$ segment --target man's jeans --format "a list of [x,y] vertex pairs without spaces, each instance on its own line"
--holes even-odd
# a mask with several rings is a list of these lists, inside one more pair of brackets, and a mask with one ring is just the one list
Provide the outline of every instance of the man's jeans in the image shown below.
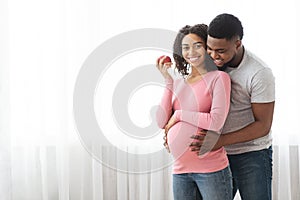
[[243,200],[272,200],[272,146],[270,148],[258,151],[249,152],[241,154],[235,155],[228,155],[229,160],[233,178],[233,199],[238,189]]
[[193,173],[177,174],[173,174],[173,188],[174,200],[232,200],[232,178],[231,173],[229,167],[224,169],[217,172],[209,173]]

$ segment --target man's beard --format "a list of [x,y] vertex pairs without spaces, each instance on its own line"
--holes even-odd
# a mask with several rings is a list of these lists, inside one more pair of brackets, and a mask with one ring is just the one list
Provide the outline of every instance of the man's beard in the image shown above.
[[224,71],[225,71],[227,67],[230,67],[231,65],[231,64],[235,58],[236,56],[236,54],[235,54],[230,61],[229,61],[222,66],[217,68],[219,69],[217,70]]
[[221,67],[218,67],[218,70],[221,71],[225,71],[228,66],[227,63],[225,64]]

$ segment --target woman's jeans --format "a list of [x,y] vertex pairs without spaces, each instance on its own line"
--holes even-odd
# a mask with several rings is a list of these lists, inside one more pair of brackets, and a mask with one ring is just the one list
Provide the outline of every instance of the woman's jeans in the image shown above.
[[224,169],[216,172],[210,173],[191,173],[177,174],[173,174],[173,190],[174,200],[232,200],[232,178],[231,173],[229,167]]
[[270,148],[258,151],[249,152],[241,154],[235,155],[228,155],[229,160],[233,178],[233,198],[238,190],[243,200],[271,200],[272,198],[272,146]]

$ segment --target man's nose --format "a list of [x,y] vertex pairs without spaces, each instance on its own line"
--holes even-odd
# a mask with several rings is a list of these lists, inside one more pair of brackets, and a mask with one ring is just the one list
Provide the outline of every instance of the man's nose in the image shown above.
[[213,58],[214,59],[220,58],[219,57],[218,53],[215,52],[215,51],[211,51],[207,53]]

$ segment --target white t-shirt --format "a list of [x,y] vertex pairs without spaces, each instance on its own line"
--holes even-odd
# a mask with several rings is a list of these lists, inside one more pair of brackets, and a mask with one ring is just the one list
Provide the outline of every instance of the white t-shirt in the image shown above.
[[[222,132],[225,134],[234,131],[238,130],[254,122],[254,118],[250,103],[266,103],[275,101],[275,79],[270,68],[268,68],[266,64],[253,54],[245,49],[244,55],[240,65],[236,68],[227,67],[226,72],[231,76],[231,101],[230,110]],[[248,142],[231,145],[225,147],[228,154],[236,154],[268,148],[272,143],[271,130],[268,135]]]

